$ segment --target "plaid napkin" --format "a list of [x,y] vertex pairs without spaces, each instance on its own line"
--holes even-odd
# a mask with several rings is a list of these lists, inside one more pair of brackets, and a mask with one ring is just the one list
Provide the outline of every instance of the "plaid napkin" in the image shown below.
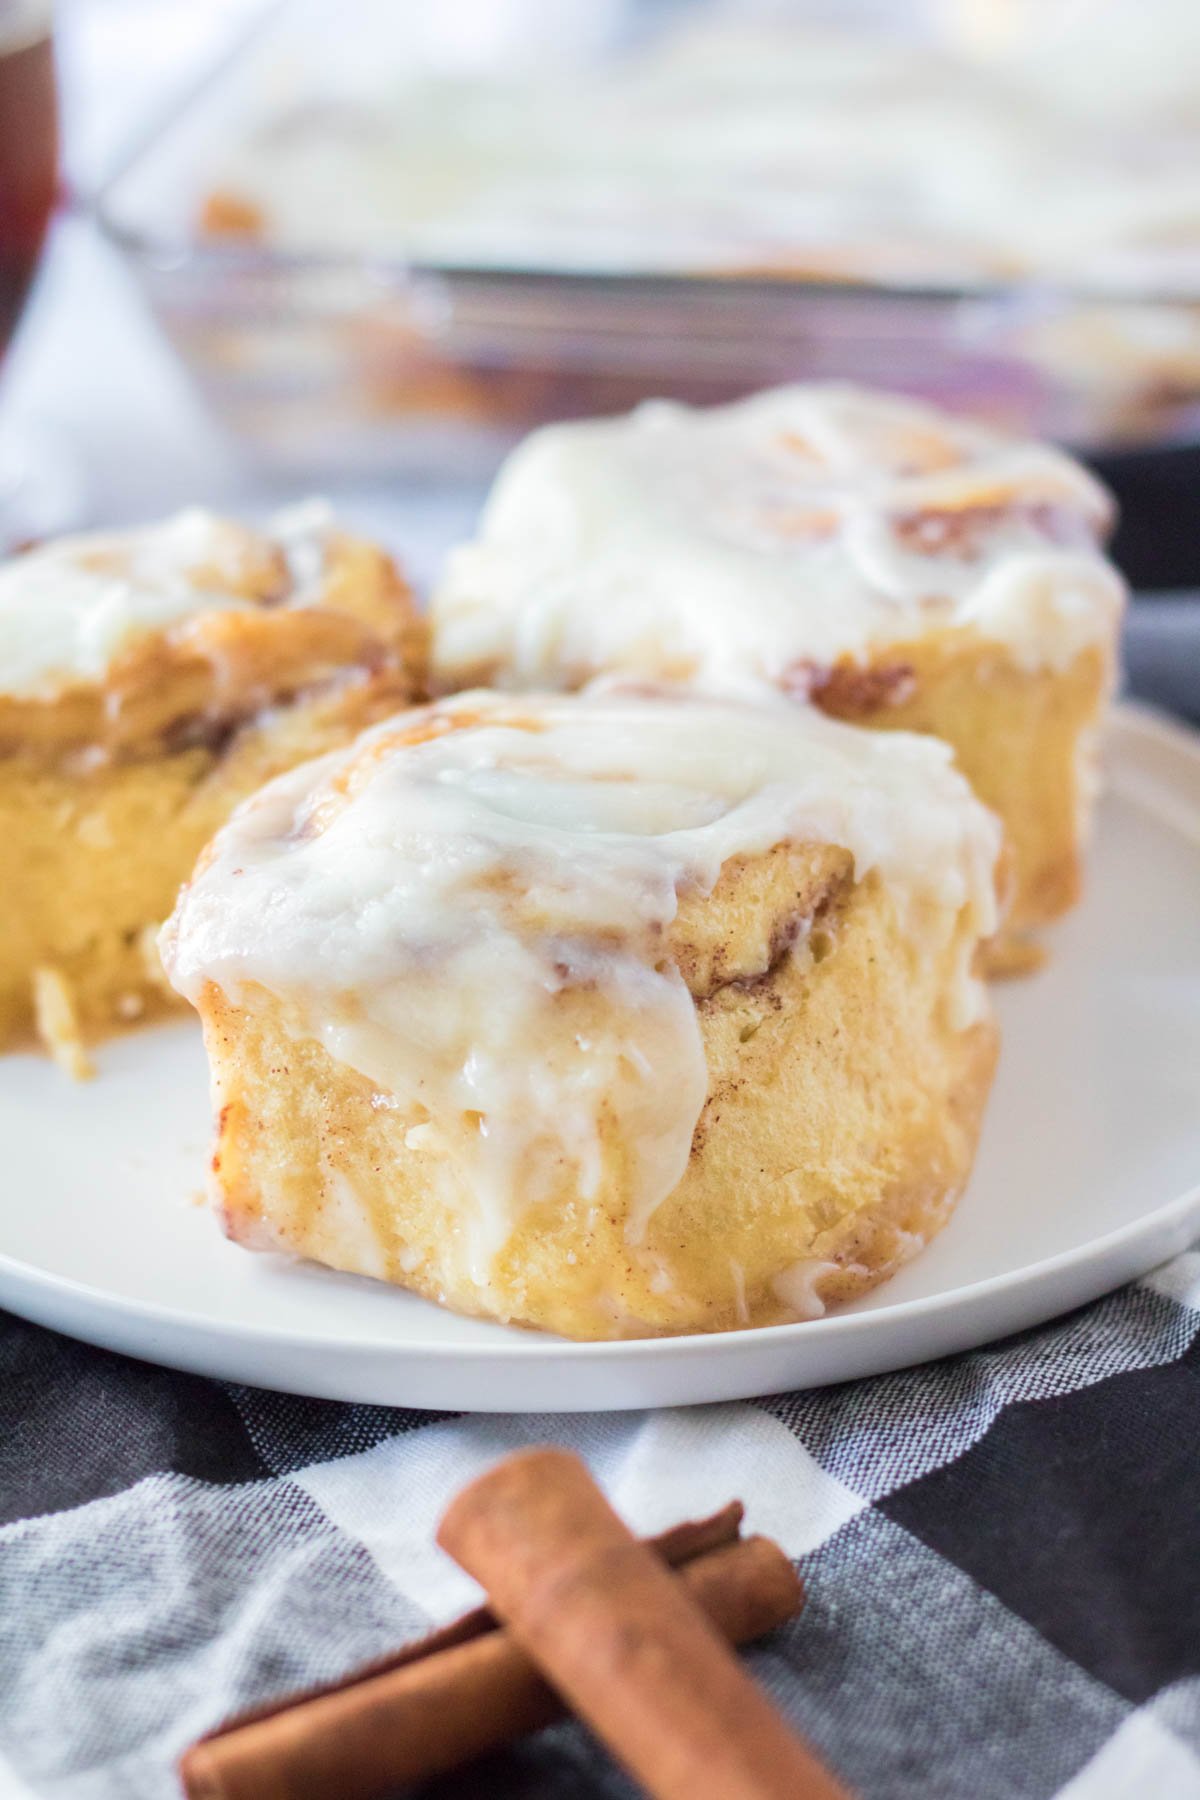
[[[159,1800],[177,1793],[171,1766],[180,1746],[230,1712],[295,1686],[334,1677],[473,1603],[473,1586],[432,1544],[433,1525],[453,1491],[504,1452],[535,1440],[570,1445],[588,1460],[621,1512],[643,1532],[743,1496],[750,1527],[776,1536],[802,1564],[810,1597],[802,1617],[749,1654],[750,1666],[787,1714],[864,1800],[1200,1798],[1200,1253],[1189,1253],[1146,1280],[1050,1326],[954,1359],[845,1386],[707,1408],[602,1415],[458,1417],[305,1400],[183,1376],[92,1349],[0,1313],[0,1740],[0,1800]],[[580,1727],[563,1726],[425,1791],[464,1800],[614,1800],[635,1790]]]

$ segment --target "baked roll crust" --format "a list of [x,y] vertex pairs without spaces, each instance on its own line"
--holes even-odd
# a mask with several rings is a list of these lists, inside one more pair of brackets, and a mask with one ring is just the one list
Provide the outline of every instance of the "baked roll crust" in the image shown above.
[[61,541],[0,567],[0,824],[5,880],[0,886],[0,1045],[25,1041],[35,1029],[65,1063],[82,1073],[84,1042],[178,1003],[163,976],[152,939],[202,846],[241,799],[284,768],[347,741],[365,726],[418,696],[426,680],[424,636],[407,588],[386,553],[338,530],[322,508],[311,506],[281,516],[262,532],[197,510],[142,529]]
[[948,741],[982,799],[1002,817],[1012,849],[1015,885],[1008,929],[1017,933],[1046,924],[1076,900],[1093,793],[1092,740],[1112,679],[1124,588],[1100,549],[1111,511],[1103,489],[1070,458],[905,400],[841,386],[785,387],[708,412],[656,401],[625,418],[551,427],[526,440],[499,475],[476,541],[453,556],[432,610],[437,685],[577,688],[598,677],[687,683],[712,691],[781,693],[867,727],[923,731]]
[[999,829],[937,743],[903,733],[886,742],[804,710],[675,697],[463,695],[374,728],[352,748],[280,779],[247,803],[207,849],[164,934],[165,967],[202,1016],[213,1079],[212,1199],[231,1237],[402,1285],[455,1308],[590,1339],[733,1328],[812,1316],[887,1277],[943,1224],[969,1173],[997,1044],[977,957],[995,927]]

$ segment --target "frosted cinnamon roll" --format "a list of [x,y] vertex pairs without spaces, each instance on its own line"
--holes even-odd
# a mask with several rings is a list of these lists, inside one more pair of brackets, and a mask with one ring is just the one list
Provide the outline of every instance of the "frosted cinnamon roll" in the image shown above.
[[204,1020],[216,1121],[211,1197],[233,1239],[403,1285],[453,1308],[589,1338],[728,1329],[812,1316],[882,1280],[942,1226],[968,1175],[997,1043],[976,956],[995,927],[999,828],[936,741],[902,733],[885,740],[791,706],[609,694],[511,697],[472,692],[372,728],[354,746],[281,777],[244,805],[206,851],[162,936],[165,968]]
[[82,1073],[85,1041],[172,1003],[152,939],[202,846],[242,798],[280,771],[345,741],[416,696],[426,680],[424,638],[406,586],[385,553],[338,530],[321,505],[295,508],[258,531],[197,509],[145,528],[60,540],[0,565],[0,840],[4,842],[5,878],[0,888],[0,1046],[39,1033],[60,1058]]
[[656,401],[623,418],[550,427],[529,437],[500,472],[475,542],[454,554],[434,604],[434,674],[439,685],[574,688],[602,675],[685,682],[713,691],[778,693],[863,725],[926,732],[946,739],[981,798],[1002,816],[1014,853],[1016,884],[1010,926],[1016,931],[1048,922],[1076,900],[1093,789],[1093,736],[1112,680],[1124,585],[1101,551],[1111,506],[1100,485],[1067,456],[899,398],[841,386],[786,387],[711,411]]

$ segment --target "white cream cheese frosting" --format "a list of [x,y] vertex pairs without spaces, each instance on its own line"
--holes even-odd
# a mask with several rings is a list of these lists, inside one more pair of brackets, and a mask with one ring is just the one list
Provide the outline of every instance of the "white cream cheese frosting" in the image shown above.
[[115,661],[138,639],[167,631],[205,612],[255,610],[260,603],[237,592],[249,553],[279,552],[286,572],[287,590],[279,599],[294,607],[316,596],[324,566],[329,517],[323,503],[313,502],[277,515],[261,535],[201,508],[190,508],[151,526],[62,538],[0,565],[0,693],[23,699],[50,698],[65,688],[102,684]]
[[217,837],[162,934],[163,958],[173,985],[194,1003],[212,982],[234,1002],[252,985],[268,990],[297,1029],[375,1084],[379,1104],[401,1108],[413,1148],[466,1150],[474,1212],[462,1222],[472,1275],[480,1284],[523,1207],[566,1165],[585,1200],[597,1192],[604,1128],[617,1129],[629,1168],[631,1243],[683,1175],[708,1079],[695,1004],[661,944],[682,893],[710,891],[726,862],[790,841],[843,846],[853,854],[856,879],[878,870],[924,952],[963,943],[954,1023],[965,1026],[988,1004],[968,965],[977,939],[994,930],[999,824],[974,798],[943,745],[925,737],[865,734],[793,706],[609,693],[561,697],[470,693],[374,727],[353,746],[281,777],[245,804]]
[[506,462],[489,497],[476,541],[454,552],[434,604],[434,673],[447,684],[484,675],[506,686],[572,686],[602,672],[690,680],[733,690],[755,682],[803,688],[803,673],[944,627],[965,626],[1006,647],[1024,667],[1063,667],[1090,644],[1110,644],[1124,585],[1099,548],[1111,511],[1103,488],[1072,459],[1046,446],[1017,441],[906,399],[839,385],[786,386],[713,410],[652,401],[625,417],[552,426],[533,434]]

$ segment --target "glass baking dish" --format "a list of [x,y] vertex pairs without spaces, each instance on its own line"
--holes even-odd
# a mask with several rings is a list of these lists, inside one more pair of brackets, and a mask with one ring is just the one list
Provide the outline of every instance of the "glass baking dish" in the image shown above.
[[[1162,444],[1193,436],[1200,421],[1200,304],[1188,294],[1081,293],[1044,280],[902,281],[817,279],[811,273],[564,268],[416,258],[386,248],[299,249],[250,238],[207,236],[198,223],[223,148],[287,100],[289,72],[314,60],[313,28],[328,29],[330,11],[315,0],[286,0],[270,9],[97,198],[98,219],[134,267],[162,325],[217,413],[261,463],[286,475],[339,476],[393,469],[485,471],[514,438],[545,420],[625,409],[652,394],[710,403],[786,379],[846,378],[898,388],[1087,448]],[[351,40],[356,9],[377,20],[380,0],[346,0],[335,15]]]

